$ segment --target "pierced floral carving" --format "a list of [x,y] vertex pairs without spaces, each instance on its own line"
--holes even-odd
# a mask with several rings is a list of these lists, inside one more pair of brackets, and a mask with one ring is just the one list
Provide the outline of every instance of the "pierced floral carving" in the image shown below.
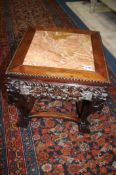
[[13,93],[13,92],[26,96],[33,96],[34,98],[45,97],[49,97],[55,99],[72,99],[77,101],[82,99],[87,100],[91,100],[89,101],[96,99],[106,100],[107,96],[107,87],[93,86],[84,85],[76,84],[70,84],[52,83],[38,82],[22,80],[12,79],[9,78],[7,84],[6,83],[7,89],[7,91]]

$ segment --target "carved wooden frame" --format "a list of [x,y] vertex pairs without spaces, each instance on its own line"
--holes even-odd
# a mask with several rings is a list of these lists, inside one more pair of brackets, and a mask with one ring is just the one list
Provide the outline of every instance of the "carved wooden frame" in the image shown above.
[[[7,89],[9,98],[23,113],[23,118],[21,118],[23,124],[27,126],[29,118],[28,117],[30,111],[36,99],[40,99],[40,96],[44,97],[43,89],[48,96],[53,97],[59,96],[63,99],[67,99],[67,96],[76,101],[77,107],[77,112],[80,119],[79,127],[81,131],[85,132],[89,132],[89,123],[87,120],[88,115],[91,114],[92,110],[95,112],[101,110],[107,98],[107,87],[110,83],[106,64],[103,52],[101,38],[99,32],[83,30],[75,29],[65,29],[67,28],[59,29],[48,29],[47,27],[47,31],[61,31],[78,33],[83,34],[87,34],[91,36],[92,45],[94,61],[95,71],[76,70],[70,69],[56,68],[36,66],[31,66],[23,65],[24,58],[28,50],[36,30],[46,30],[45,28],[40,27],[35,29],[30,27],[25,34],[21,42],[18,47],[14,56],[11,61],[11,62],[6,71],[6,74],[8,78],[7,84]],[[62,118],[67,118],[75,121],[79,121],[76,116],[66,116]],[[92,98],[88,99],[88,92],[91,97]],[[37,115],[39,115],[37,111]],[[39,88],[39,93],[38,91]],[[56,93],[57,90],[57,95]]]
[[45,81],[48,81],[48,79],[51,81],[59,82],[88,84],[97,84],[101,85],[105,84],[109,84],[109,78],[103,52],[101,38],[99,32],[85,30],[73,29],[60,28],[56,29],[57,28],[51,29],[47,29],[47,31],[61,31],[78,33],[83,34],[87,34],[91,36],[92,45],[93,53],[95,67],[95,71],[77,70],[58,68],[56,68],[36,66],[31,66],[23,65],[23,63],[24,59],[32,40],[36,30],[45,30],[44,28],[40,27],[35,29],[33,28],[29,28],[25,34],[15,53],[9,66],[6,72],[6,75],[10,76],[25,77],[33,77],[41,79]]

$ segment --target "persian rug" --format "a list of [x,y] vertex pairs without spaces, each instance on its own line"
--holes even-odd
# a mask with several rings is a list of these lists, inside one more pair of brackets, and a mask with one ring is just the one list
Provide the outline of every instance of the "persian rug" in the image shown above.
[[[35,26],[39,25],[47,27],[75,27],[72,21],[58,5],[55,1],[51,0],[1,0],[0,3],[0,72],[0,174],[3,175],[108,175],[114,175],[116,168],[116,161],[115,157],[116,153],[116,144],[115,140],[116,136],[116,106],[115,108],[116,100],[116,86],[115,77],[110,69],[110,77],[112,81],[112,85],[109,89],[109,98],[106,104],[100,114],[95,113],[95,114],[89,116],[90,128],[90,134],[84,134],[79,132],[77,123],[62,119],[44,118],[32,118],[27,128],[17,127],[18,117],[21,115],[14,105],[9,105],[7,99],[7,95],[4,88],[5,76],[5,71],[28,26]],[[63,101],[47,99],[44,99],[37,103],[38,110],[51,112],[54,111],[59,112],[64,115],[70,113],[75,114],[75,105],[74,101]]]

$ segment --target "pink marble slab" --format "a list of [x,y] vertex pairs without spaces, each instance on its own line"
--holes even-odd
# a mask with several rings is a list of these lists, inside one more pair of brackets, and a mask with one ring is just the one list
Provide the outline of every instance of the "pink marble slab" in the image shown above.
[[62,68],[69,69],[82,70],[95,71],[94,60],[93,55],[91,38],[89,35],[85,34],[72,33],[62,32],[42,31],[36,31],[34,36],[27,53],[24,60],[23,65],[38,66],[47,67]]

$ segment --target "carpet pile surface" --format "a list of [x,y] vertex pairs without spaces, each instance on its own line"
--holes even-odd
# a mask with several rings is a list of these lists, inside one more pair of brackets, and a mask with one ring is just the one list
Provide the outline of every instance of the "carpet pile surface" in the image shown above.
[[[3,175],[68,175],[114,175],[116,171],[116,140],[115,142],[116,134],[116,84],[116,80],[110,69],[110,77],[112,84],[109,90],[109,96],[108,100],[100,114],[95,113],[89,116],[90,128],[90,134],[84,134],[79,132],[77,123],[62,119],[44,118],[32,118],[27,128],[17,127],[18,117],[21,115],[14,105],[9,105],[7,99],[7,95],[4,88],[5,76],[5,71],[13,55],[25,32],[29,26],[59,27],[75,27],[70,18],[63,12],[55,1],[51,0],[1,0],[0,3],[0,45],[0,158],[0,174]],[[37,105],[39,111],[54,111],[62,113],[66,116],[69,112],[76,115],[76,110],[74,101],[63,101],[47,99],[42,99]]]

